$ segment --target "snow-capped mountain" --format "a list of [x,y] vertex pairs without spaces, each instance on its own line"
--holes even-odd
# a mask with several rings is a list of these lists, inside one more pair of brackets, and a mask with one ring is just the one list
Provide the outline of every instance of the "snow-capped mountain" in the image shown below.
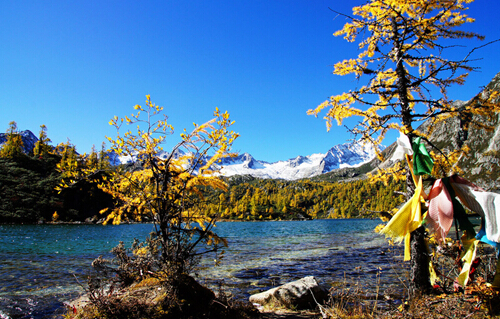
[[[224,176],[243,175],[249,175],[260,178],[293,180],[311,177],[325,173],[337,169],[347,167],[355,167],[363,164],[373,159],[376,155],[372,146],[368,144],[364,144],[359,142],[336,145],[325,153],[318,153],[306,156],[298,156],[289,160],[270,163],[265,161],[255,159],[250,153],[243,153],[233,158],[224,158],[220,164],[222,168],[220,173]],[[125,156],[119,157],[114,154],[110,154],[110,161],[114,164],[124,164],[131,163],[136,159],[132,156]],[[165,158],[170,154],[166,152],[159,153],[159,158]],[[179,153],[173,155],[176,157],[183,155]]]
[[225,176],[240,175],[250,175],[255,177],[264,178],[292,180],[311,177],[325,173],[339,168],[359,166],[373,159],[376,155],[372,146],[368,144],[363,144],[358,142],[337,145],[333,147],[325,153],[319,153],[306,156],[298,156],[289,160],[270,163],[263,161],[257,160],[247,153],[244,153],[234,158],[226,158],[221,162],[222,167],[221,174]]
[[[221,174],[225,176],[242,175],[250,175],[255,177],[264,178],[292,180],[311,177],[332,171],[333,170],[346,167],[355,167],[372,160],[375,156],[375,151],[371,145],[358,142],[337,145],[333,147],[325,153],[318,153],[306,156],[300,156],[287,160],[270,163],[262,160],[257,160],[251,155],[247,153],[241,154],[234,158],[225,158],[220,164],[222,167]],[[24,145],[24,152],[30,153],[38,139],[30,130],[20,132]],[[132,163],[136,160],[135,156],[119,156],[111,150],[107,155],[110,162],[113,165]],[[0,134],[0,147],[7,139],[7,134]],[[164,159],[168,157],[170,153],[162,151],[158,156]],[[184,152],[177,150],[173,157],[178,157],[184,155]]]
[[[112,164],[110,165],[130,164],[135,162],[137,158],[136,155],[132,155],[120,156],[115,152],[112,150],[107,153],[108,160]],[[157,157],[164,160],[168,158],[170,154],[169,152],[164,151],[160,151],[157,155]],[[185,153],[185,152],[179,149],[177,149],[174,154],[174,158],[178,158],[186,154]]]

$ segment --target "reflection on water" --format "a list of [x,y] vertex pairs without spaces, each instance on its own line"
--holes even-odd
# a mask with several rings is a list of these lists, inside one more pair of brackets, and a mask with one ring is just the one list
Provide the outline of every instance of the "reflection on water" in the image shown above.
[[[239,298],[246,298],[252,293],[258,292],[286,282],[314,274],[322,283],[344,282],[373,282],[375,288],[377,282],[385,289],[395,289],[400,286],[394,268],[400,251],[391,251],[381,236],[372,231],[379,222],[375,220],[317,220],[304,222],[222,222],[217,225],[216,232],[229,240],[219,267],[214,266],[214,255],[205,256],[197,274],[202,281],[211,286],[215,286],[222,281],[227,290]],[[63,302],[75,297],[83,291],[77,282],[85,282],[93,259],[101,255],[109,256],[109,252],[122,239],[128,246],[135,238],[144,239],[154,227],[149,224],[112,226],[92,225],[0,225],[0,318],[48,318],[64,310]]]

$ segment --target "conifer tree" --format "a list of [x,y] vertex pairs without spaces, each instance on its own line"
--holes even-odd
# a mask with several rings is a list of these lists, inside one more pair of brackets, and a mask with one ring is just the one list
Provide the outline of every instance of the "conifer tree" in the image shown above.
[[0,150],[0,157],[9,158],[17,158],[23,155],[23,143],[22,138],[18,131],[17,124],[14,120],[9,123],[9,128],[7,131],[7,140],[4,144]]
[[40,127],[39,137],[37,142],[35,144],[33,151],[35,157],[40,157],[50,153],[52,150],[51,146],[48,144],[52,141],[47,137],[47,128],[43,123]]
[[93,145],[91,149],[90,155],[86,156],[85,163],[85,165],[90,169],[95,170],[99,169],[99,160],[98,155],[95,148],[95,145]]
[[81,174],[79,174],[79,157],[74,146],[69,140],[65,143],[60,143],[56,148],[56,153],[60,155],[61,159],[59,164],[57,164],[57,169],[61,172],[63,179],[62,184],[56,189],[61,191],[61,187],[67,187],[67,185],[73,183],[77,177],[81,177]]
[[[192,271],[200,254],[218,250],[226,242],[212,231],[217,215],[218,203],[208,203],[204,201],[203,190],[209,188],[225,190],[227,186],[217,173],[219,160],[235,154],[230,152],[231,146],[238,134],[230,130],[232,123],[227,112],[223,113],[216,108],[213,119],[201,125],[194,124],[194,128],[190,133],[186,130],[180,134],[181,141],[169,151],[167,158],[159,158],[163,144],[168,136],[174,133],[174,127],[167,122],[168,117],[163,112],[163,107],[153,104],[148,94],[145,107],[137,104],[134,108],[137,113],[122,118],[114,117],[109,123],[117,129],[117,138],[108,138],[112,150],[118,155],[131,157],[134,163],[126,167],[122,166],[111,172],[99,185],[102,190],[112,195],[116,200],[116,206],[102,211],[106,216],[106,221],[117,225],[122,221],[133,220],[140,221],[145,217],[154,222],[155,230],[151,240],[155,245],[146,245],[144,254],[133,258],[147,258],[156,276],[162,280],[162,284],[175,286],[179,279]],[[93,176],[98,167],[80,169],[73,173],[73,184],[81,178]],[[128,130],[123,133],[122,125],[136,125],[136,132]]]
[[[426,136],[414,129],[414,123],[429,119],[435,123],[451,116],[471,119],[473,114],[491,114],[498,111],[499,107],[486,101],[457,107],[447,95],[447,91],[450,86],[464,84],[469,72],[473,71],[471,54],[475,49],[463,54],[463,58],[454,60],[446,57],[445,53],[457,49],[450,40],[459,39],[463,43],[462,39],[484,39],[476,33],[459,30],[460,26],[475,21],[464,13],[467,4],[474,0],[370,0],[365,5],[354,7],[352,16],[337,12],[349,20],[342,29],[333,34],[342,37],[349,42],[357,41],[360,52],[357,57],[345,60],[335,64],[333,73],[337,75],[353,75],[362,84],[358,88],[333,96],[308,113],[316,116],[323,110],[327,110],[325,118],[329,130],[334,120],[340,125],[344,119],[357,116],[362,119],[349,131],[378,146],[389,129],[396,129],[407,135],[412,142],[419,136],[427,141]],[[429,274],[423,227],[419,227],[411,233],[412,250],[410,292],[414,293],[427,291],[429,287]],[[407,198],[412,197],[415,186],[407,169]],[[482,125],[471,120],[464,129],[472,125]],[[499,94],[494,92],[488,96],[490,100]]]

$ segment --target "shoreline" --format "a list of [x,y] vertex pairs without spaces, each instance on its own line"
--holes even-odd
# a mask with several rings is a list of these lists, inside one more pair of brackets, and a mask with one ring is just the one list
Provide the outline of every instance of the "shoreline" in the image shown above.
[[[216,220],[216,223],[221,222],[233,223],[234,222],[278,222],[299,221],[308,222],[306,221],[325,220],[375,220],[380,218],[360,218],[354,217],[352,218],[328,218],[306,219],[276,219],[254,220],[248,220],[226,219],[220,219]],[[102,225],[102,221],[95,222],[77,221],[59,221],[55,222],[29,222],[15,223],[13,222],[7,223],[0,222],[0,226],[5,225]],[[129,221],[125,221],[120,223],[120,225],[139,224],[155,224],[152,222],[141,222]],[[112,224],[104,225],[105,226],[109,226]]]

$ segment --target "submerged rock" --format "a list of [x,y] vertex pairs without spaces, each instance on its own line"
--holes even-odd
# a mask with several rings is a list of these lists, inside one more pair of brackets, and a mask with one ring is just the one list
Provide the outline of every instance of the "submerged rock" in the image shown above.
[[265,307],[272,307],[281,308],[279,307],[302,309],[315,309],[318,303],[322,303],[328,298],[328,289],[320,285],[313,276],[309,276],[257,294],[255,294],[250,296],[249,300],[251,303],[258,304]]

